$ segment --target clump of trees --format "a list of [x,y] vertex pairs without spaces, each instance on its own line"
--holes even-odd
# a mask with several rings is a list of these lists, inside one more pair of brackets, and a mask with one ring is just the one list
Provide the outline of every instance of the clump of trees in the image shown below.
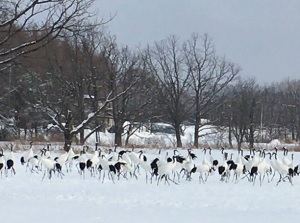
[[[300,133],[299,107],[300,103],[300,82],[296,80],[288,80],[262,87],[252,79],[242,80],[239,75],[242,70],[238,65],[217,53],[211,38],[207,35],[192,34],[189,39],[183,40],[173,35],[143,49],[133,50],[125,46],[119,46],[115,37],[106,33],[103,26],[104,22],[92,23],[87,19],[94,16],[89,10],[94,0],[40,1],[7,0],[0,3],[0,92],[1,126],[5,126],[8,121],[15,120],[15,131],[11,131],[16,137],[20,137],[21,130],[35,138],[49,124],[55,125],[64,138],[65,144],[64,149],[68,151],[75,136],[79,135],[78,143],[83,144],[90,135],[111,127],[106,121],[109,116],[114,122],[115,143],[121,147],[124,130],[124,123],[130,123],[126,128],[126,145],[133,131],[133,122],[144,126],[151,122],[162,122],[170,124],[174,130],[178,147],[182,146],[181,138],[184,125],[195,125],[193,146],[200,147],[201,128],[213,125],[228,130],[229,147],[235,138],[240,148],[243,142],[248,142],[251,148],[255,142],[262,142],[273,137],[299,141]],[[87,136],[84,131],[87,128],[91,130]]]

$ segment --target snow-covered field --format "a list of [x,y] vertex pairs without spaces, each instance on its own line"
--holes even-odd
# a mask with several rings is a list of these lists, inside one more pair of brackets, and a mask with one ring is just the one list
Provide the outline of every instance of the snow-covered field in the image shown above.
[[[174,223],[181,222],[204,222],[208,223],[225,222],[270,222],[274,223],[291,222],[298,222],[300,215],[300,177],[293,177],[293,186],[288,182],[283,182],[276,186],[278,175],[269,183],[265,180],[261,187],[258,180],[254,186],[246,178],[235,183],[231,181],[227,183],[221,182],[218,173],[214,171],[205,184],[200,184],[198,180],[198,174],[192,175],[192,181],[186,181],[183,177],[178,185],[172,183],[165,185],[163,181],[157,186],[156,180],[151,184],[145,180],[145,175],[142,170],[137,180],[133,178],[126,179],[121,177],[120,180],[115,180],[115,184],[107,178],[103,182],[96,177],[91,177],[88,171],[83,180],[74,166],[73,171],[68,173],[64,170],[65,175],[63,179],[56,176],[50,180],[46,178],[42,181],[43,172],[37,173],[26,172],[25,166],[21,165],[19,160],[23,152],[17,152],[15,167],[17,173],[13,176],[3,177],[0,181],[0,216],[1,222],[101,222],[114,222],[118,221],[135,223],[170,222]],[[196,166],[202,162],[204,155],[201,150],[193,150],[198,157],[195,161]],[[158,156],[158,150],[144,150],[150,160]],[[221,152],[213,149],[212,154],[216,159],[221,159]],[[300,163],[300,154],[294,152],[294,164]],[[187,156],[187,150],[179,151],[183,156]],[[166,151],[162,151],[161,157],[165,157]],[[283,153],[279,151],[279,158],[283,158]],[[236,151],[227,151],[232,154],[236,155]],[[56,157],[57,153],[50,156]],[[168,154],[173,154],[170,150]]]

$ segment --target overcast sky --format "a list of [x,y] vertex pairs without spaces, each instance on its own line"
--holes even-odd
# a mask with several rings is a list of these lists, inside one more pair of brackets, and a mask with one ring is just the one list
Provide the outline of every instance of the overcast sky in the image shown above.
[[108,29],[112,35],[116,35],[119,43],[128,45],[131,47],[144,46],[166,38],[174,34],[180,36],[181,40],[187,40],[193,32],[202,35],[206,33],[211,37],[219,56],[225,56],[242,67],[241,75],[244,77],[254,77],[261,84],[274,82],[278,82],[287,78],[294,79],[300,79],[300,0],[249,0],[96,0],[96,5],[99,10],[99,15],[106,20],[110,14],[116,13],[116,17],[108,25]]

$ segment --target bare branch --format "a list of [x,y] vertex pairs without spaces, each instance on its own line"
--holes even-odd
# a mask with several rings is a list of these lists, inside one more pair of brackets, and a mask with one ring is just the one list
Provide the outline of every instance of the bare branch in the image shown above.
[[[79,29],[82,30],[91,28],[85,23],[97,13],[90,11],[92,5],[95,0],[36,0],[32,1],[26,0],[6,0],[0,4],[1,11],[0,16],[0,69],[6,68],[5,64],[10,63],[22,55],[24,55],[37,50],[44,46],[62,34],[66,34],[68,32],[73,32]],[[108,21],[102,21],[94,25],[104,24],[112,19],[111,17]]]

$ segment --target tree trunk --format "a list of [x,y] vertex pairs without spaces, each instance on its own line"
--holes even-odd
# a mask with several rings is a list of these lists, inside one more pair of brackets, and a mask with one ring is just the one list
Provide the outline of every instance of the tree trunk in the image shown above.
[[119,146],[118,147],[122,146],[122,139],[123,127],[119,127],[123,125],[124,124],[116,124],[115,127],[115,145]]
[[120,131],[116,131],[115,134],[115,143],[118,147],[122,146],[122,133]]
[[129,124],[128,129],[126,136],[125,145],[126,147],[129,143],[129,138],[130,138],[133,126],[132,124]]
[[34,131],[35,139],[37,139],[38,135],[38,131],[37,124],[35,124],[34,127]]
[[68,152],[71,146],[73,135],[71,133],[71,129],[73,116],[71,112],[69,110],[66,116],[66,122],[64,132],[65,143],[64,146],[64,150]]
[[[95,133],[96,137],[96,142],[100,143],[99,144],[100,146],[101,144],[100,145],[101,142],[100,136],[100,132],[98,129]],[[98,124],[98,123],[97,122],[97,124]]]
[[229,126],[228,134],[228,138],[229,146],[232,150],[233,147],[232,142],[232,128],[233,127]]
[[293,123],[292,130],[292,139],[294,142],[295,138],[295,127]]
[[24,139],[26,139],[27,135],[27,126],[25,126],[24,131]]
[[72,141],[73,136],[71,134],[69,130],[70,129],[66,129],[64,132],[64,137],[65,141],[64,146],[64,150],[68,152],[70,149]]
[[127,135],[125,142],[125,146],[128,146],[129,142],[129,135]]
[[177,143],[177,147],[179,148],[183,147],[182,146],[181,136],[180,125],[176,125],[175,128],[176,139]]
[[241,148],[242,142],[240,141],[238,141],[238,150],[242,149]]
[[117,119],[115,121],[115,145],[119,147],[122,146],[122,135],[124,131],[123,125],[124,123],[121,118]]
[[81,129],[79,133],[80,133],[80,144],[83,145],[85,141],[84,133],[84,129]]
[[200,116],[199,118],[196,114],[195,126],[194,135],[194,147],[197,148],[198,148],[199,144],[199,132],[200,120]]
[[253,149],[254,147],[254,135],[253,124],[251,124],[250,127],[249,141],[249,145],[250,149]]

